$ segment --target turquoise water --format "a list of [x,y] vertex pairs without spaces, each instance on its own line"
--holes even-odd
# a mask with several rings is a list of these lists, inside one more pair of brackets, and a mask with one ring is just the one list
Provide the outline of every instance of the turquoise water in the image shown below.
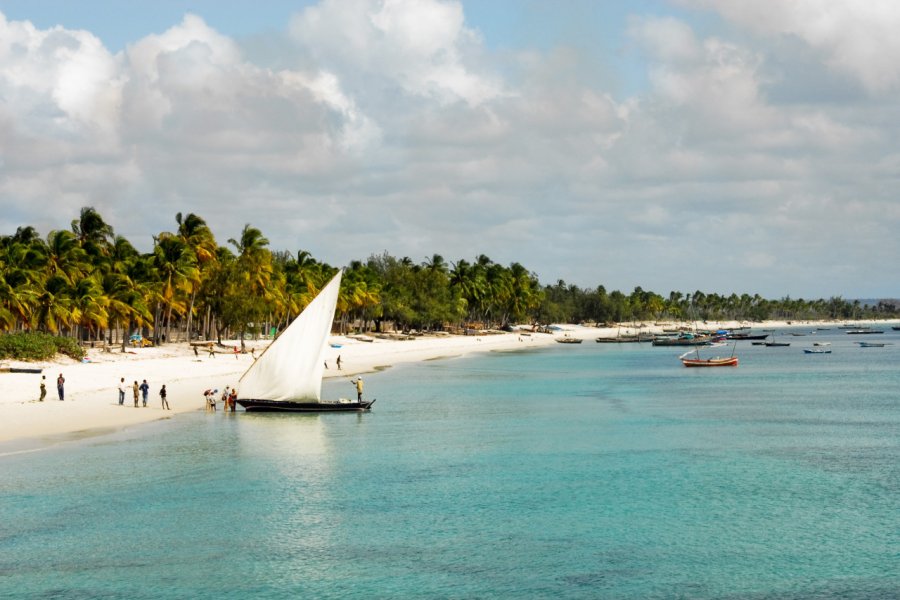
[[[0,456],[0,598],[900,598],[900,335],[876,336],[896,345],[862,350],[837,329],[807,338],[788,338],[791,348],[736,347],[742,363],[737,369],[684,369],[676,359],[678,349],[588,343],[403,366],[367,377],[367,390],[379,399],[371,413],[295,416],[199,413],[38,451]],[[814,340],[833,342],[831,355],[803,355]],[[346,382],[326,382],[325,391],[345,392]]]

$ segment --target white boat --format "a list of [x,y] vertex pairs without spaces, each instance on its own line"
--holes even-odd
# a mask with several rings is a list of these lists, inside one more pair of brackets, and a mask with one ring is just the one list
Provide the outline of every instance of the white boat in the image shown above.
[[321,399],[321,383],[324,370],[324,357],[326,352],[340,287],[341,275],[340,271],[288,327],[266,349],[244,374],[239,381],[239,404],[249,411],[328,412],[369,410],[375,400],[364,402],[357,400],[342,399],[330,401]]

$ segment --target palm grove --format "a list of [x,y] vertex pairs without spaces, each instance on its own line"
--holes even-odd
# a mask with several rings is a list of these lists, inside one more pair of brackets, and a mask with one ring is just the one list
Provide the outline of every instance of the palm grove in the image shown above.
[[[87,341],[104,339],[124,345],[131,331],[151,332],[157,343],[198,338],[240,337],[286,326],[338,270],[304,252],[272,251],[261,231],[249,225],[221,246],[201,216],[176,214],[173,231],[156,234],[151,253],[140,253],[91,207],[84,207],[69,229],[57,229],[43,237],[31,226],[22,226],[12,235],[0,236],[0,327],[5,331],[41,331]],[[483,255],[449,264],[437,253],[419,264],[407,257],[397,258],[385,253],[350,263],[345,269],[338,303],[339,329],[433,329],[477,327],[502,328],[515,323],[584,322],[624,322],[636,320],[693,319],[846,318],[896,315],[897,307],[889,302],[867,307],[835,297],[827,300],[767,300],[758,296],[671,292],[666,298],[638,287],[628,294],[599,287],[586,290],[562,281],[542,287],[535,275],[520,264],[500,265]]]

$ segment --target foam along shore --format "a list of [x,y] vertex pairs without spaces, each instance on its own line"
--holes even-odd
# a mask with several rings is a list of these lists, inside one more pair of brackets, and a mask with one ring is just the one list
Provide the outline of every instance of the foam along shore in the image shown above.
[[[14,441],[30,440],[30,448],[72,438],[96,434],[205,408],[203,390],[237,385],[240,377],[254,359],[250,349],[258,356],[269,341],[246,341],[247,354],[235,354],[222,349],[213,356],[201,348],[197,354],[188,344],[175,344],[159,347],[116,349],[110,352],[92,348],[83,363],[65,358],[37,363],[4,362],[3,367],[43,368],[42,374],[5,372],[0,375],[0,452],[16,450]],[[440,335],[393,339],[382,339],[369,336],[333,336],[326,359],[328,368],[324,373],[325,378],[350,376],[404,363],[462,356],[477,352],[520,350],[554,343],[557,337],[565,336],[591,340],[597,337],[612,337],[618,333],[661,332],[664,326],[654,325],[639,328],[632,325],[602,328],[563,325],[554,328],[552,334],[520,332],[461,336]],[[150,387],[147,407],[134,408],[131,385],[146,379]],[[162,410],[158,391],[165,383],[171,410]],[[56,383],[59,373],[65,377],[65,400],[58,401]],[[125,378],[126,393],[124,406],[118,405],[118,385],[120,378]],[[697,324],[703,329],[738,327],[741,323]],[[755,329],[787,326],[783,321],[754,324]],[[45,377],[47,393],[44,402],[38,401],[41,376]],[[225,346],[237,346],[239,341],[224,341]],[[341,356],[342,370],[337,369],[337,356]]]

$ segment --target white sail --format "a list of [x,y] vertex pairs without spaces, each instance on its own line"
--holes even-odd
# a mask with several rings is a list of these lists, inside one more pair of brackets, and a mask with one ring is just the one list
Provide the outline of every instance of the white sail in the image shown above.
[[315,402],[320,400],[321,382],[324,369],[324,358],[336,307],[341,279],[341,271],[331,281],[272,344],[260,356],[240,379],[239,396],[244,399],[283,401],[304,401]]

